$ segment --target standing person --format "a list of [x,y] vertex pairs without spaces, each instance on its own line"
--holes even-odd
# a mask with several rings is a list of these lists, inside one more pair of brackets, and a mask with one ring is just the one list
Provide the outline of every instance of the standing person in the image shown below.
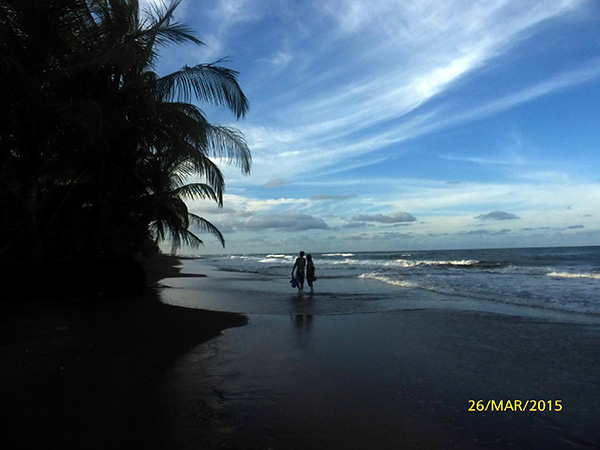
[[315,268],[311,253],[306,256],[307,261],[306,264],[306,279],[312,295],[314,292],[313,286],[313,282],[316,280],[315,273]]
[[299,291],[303,290],[303,287],[305,275],[305,268],[306,262],[304,258],[304,251],[300,251],[298,259],[297,257],[292,270],[292,277],[294,277],[294,269],[296,272],[295,279],[296,277],[297,286]]

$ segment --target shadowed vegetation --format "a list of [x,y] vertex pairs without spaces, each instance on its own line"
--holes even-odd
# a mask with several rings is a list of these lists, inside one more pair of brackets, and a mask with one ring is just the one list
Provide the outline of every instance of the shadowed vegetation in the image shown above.
[[250,107],[236,79],[237,73],[219,65],[222,61],[183,68],[175,73],[160,77],[154,72],[159,50],[171,44],[202,44],[188,27],[174,20],[174,13],[181,0],[141,13],[138,0],[0,0],[0,230],[2,238],[0,258],[5,261],[61,261],[76,258],[123,257],[155,248],[159,240],[169,238],[177,245],[200,245],[203,241],[189,229],[193,225],[212,234],[224,245],[223,235],[210,222],[189,212],[184,200],[202,198],[222,204],[225,182],[213,158],[237,164],[245,174],[250,171],[251,155],[243,136],[237,129],[210,124],[200,108],[189,102],[196,101],[228,108],[237,119],[245,115]]

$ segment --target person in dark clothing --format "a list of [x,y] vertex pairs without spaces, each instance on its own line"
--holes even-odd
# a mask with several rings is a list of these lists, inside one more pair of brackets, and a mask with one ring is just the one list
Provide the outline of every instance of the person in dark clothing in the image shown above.
[[294,278],[294,270],[296,273],[295,277],[297,285],[299,291],[303,290],[305,275],[306,259],[305,261],[304,256],[305,252],[301,251],[298,258],[297,257],[292,270],[292,278]]
[[315,274],[315,268],[311,254],[308,254],[306,260],[307,258],[306,269],[306,278],[311,294],[314,293],[313,284],[313,283],[316,279]]

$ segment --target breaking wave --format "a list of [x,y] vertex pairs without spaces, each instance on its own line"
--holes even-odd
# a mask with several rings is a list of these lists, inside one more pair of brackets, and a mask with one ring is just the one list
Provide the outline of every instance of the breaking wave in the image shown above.
[[376,273],[364,273],[357,277],[360,279],[370,279],[383,282],[387,284],[400,287],[413,288],[420,288],[419,284],[410,281],[402,280],[395,280],[389,277],[384,276]]
[[576,278],[591,279],[595,279],[600,280],[600,274],[598,273],[579,273],[559,272],[552,272],[547,274],[547,276],[551,277],[560,278]]

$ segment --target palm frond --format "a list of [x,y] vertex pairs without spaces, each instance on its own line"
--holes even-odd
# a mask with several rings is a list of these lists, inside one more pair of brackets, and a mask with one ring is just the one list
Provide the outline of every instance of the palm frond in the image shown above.
[[240,131],[233,127],[217,126],[213,125],[207,128],[207,134],[210,154],[225,159],[228,163],[232,163],[240,166],[243,173],[249,174],[252,160],[250,150],[244,136]]
[[195,226],[201,230],[201,231],[210,233],[217,237],[222,246],[225,247],[225,240],[222,234],[218,229],[218,228],[211,223],[205,219],[199,216],[192,213],[189,213],[190,222],[192,226]]
[[49,113],[64,127],[75,124],[81,126],[87,134],[87,139],[92,139],[96,138],[102,128],[103,116],[103,112],[101,107],[96,101],[77,101],[73,102],[56,102],[50,109]]
[[189,102],[195,99],[215,105],[229,108],[238,119],[244,116],[249,111],[249,103],[238,82],[237,77],[238,72],[212,64],[202,64],[192,67],[185,66],[180,70],[157,80],[157,95],[161,101],[180,101]]
[[182,245],[186,245],[192,248],[197,248],[204,245],[204,242],[192,232],[186,229],[187,230],[182,230],[175,235],[172,235],[173,243],[176,247],[180,248]]
[[[193,105],[182,103],[172,103],[156,101],[157,122],[153,131],[161,136],[165,138],[164,144],[171,146],[177,142],[185,142],[190,145],[200,148],[205,148],[207,139],[205,128],[210,125],[200,109]],[[157,124],[161,128],[156,128]]]
[[102,53],[94,57],[89,57],[81,62],[65,68],[65,72],[72,74],[90,70],[92,70],[96,72],[108,66],[113,66],[120,69],[125,69],[132,66],[132,62],[138,62],[138,52],[135,46],[132,42],[127,42],[120,45],[109,48]]
[[170,239],[175,247],[180,248],[184,245],[188,246],[192,248],[197,248],[204,245],[204,242],[192,232],[186,229],[182,229],[177,231],[174,231],[167,229],[162,221],[157,221],[150,224],[150,230],[152,234],[157,241],[164,241],[170,238]]
[[192,200],[198,198],[208,198],[220,203],[220,200],[212,187],[206,184],[202,183],[190,183],[179,187],[170,192],[169,195],[179,197],[179,198]]
[[203,112],[198,106],[190,103],[178,102],[160,102],[165,108],[169,108],[173,113],[180,114],[198,123],[207,123],[208,121]]
[[152,66],[153,64],[155,50],[154,49],[155,45],[162,46],[172,43],[180,44],[187,42],[191,42],[197,45],[204,45],[194,34],[192,29],[186,25],[176,22],[171,24],[174,12],[181,2],[181,0],[175,0],[167,7],[163,1],[161,4],[151,4],[149,9],[146,9],[146,13],[150,16],[151,23],[146,27],[143,28],[143,39],[146,43],[144,51],[147,63]]
[[[182,138],[184,130],[190,144],[195,146],[198,150],[206,155],[224,159],[228,163],[238,165],[244,174],[249,174],[251,165],[251,153],[243,134],[236,128],[210,124],[200,109],[194,105],[183,103],[166,103],[159,103],[160,113],[167,123],[172,124],[175,120],[178,124],[177,134],[169,137],[170,143]],[[171,134],[168,129],[166,133]]]
[[223,197],[225,189],[225,182],[224,177],[221,171],[215,163],[201,153],[195,152],[188,160],[172,167],[170,171],[172,179],[170,180],[169,185],[173,190],[185,185],[189,177],[198,177],[204,180],[204,184],[208,185],[215,193],[213,199],[221,206],[223,202]]
[[[158,219],[150,223],[149,228],[150,232],[154,235],[155,239],[163,241],[170,238],[173,243],[176,247],[181,247],[183,244],[193,248],[204,245],[203,241],[188,229],[192,224],[198,227],[200,230],[207,231],[217,236],[220,242],[224,245],[224,240],[219,230],[207,221],[197,216],[188,213],[185,204],[180,200],[169,203],[168,207],[162,211],[162,216]],[[185,208],[185,214],[182,213]]]
[[217,165],[213,161],[197,152],[196,157],[192,162],[194,166],[197,175],[204,178],[209,185],[214,189],[217,196],[219,205],[223,204],[223,196],[225,188],[225,182],[223,174]]
[[174,23],[163,26],[157,31],[156,38],[156,44],[161,46],[170,44],[171,43],[180,44],[190,42],[199,45],[204,45],[204,43],[195,37],[191,28],[186,25],[178,23]]

